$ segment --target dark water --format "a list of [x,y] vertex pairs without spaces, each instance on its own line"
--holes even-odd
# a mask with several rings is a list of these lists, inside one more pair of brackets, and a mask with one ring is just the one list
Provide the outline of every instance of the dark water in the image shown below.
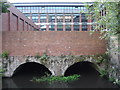
[[[54,83],[42,82],[38,83],[30,81],[33,77],[39,77],[44,75],[46,74],[42,72],[49,72],[47,73],[51,74],[44,66],[38,65],[38,66],[33,64],[29,65],[30,64],[23,66],[22,65],[22,69],[18,70],[15,75],[11,78],[3,78],[3,88],[118,88],[118,86],[113,84],[107,80],[103,78],[100,77],[98,72],[91,67],[89,67],[91,66],[87,64],[85,65],[86,64],[79,65],[82,63],[79,63],[71,67],[65,72],[65,76],[68,76],[74,74],[79,74],[82,76],[79,79],[79,80],[68,82],[52,82]],[[24,70],[23,68],[24,67]],[[30,68],[31,67],[33,68]]]

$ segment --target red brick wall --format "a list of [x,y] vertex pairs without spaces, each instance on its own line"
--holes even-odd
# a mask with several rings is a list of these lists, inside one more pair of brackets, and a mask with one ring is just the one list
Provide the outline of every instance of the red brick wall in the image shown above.
[[9,23],[10,25],[9,20],[9,13],[5,13],[3,14],[2,15],[2,30],[7,31],[9,31]]
[[[23,19],[20,19],[19,22],[19,30],[23,31],[24,29],[24,23]],[[26,29],[26,31],[27,31],[27,30]]]
[[8,7],[9,12],[7,13],[2,13],[2,30],[5,31],[18,31],[16,30],[20,31],[24,31],[23,30],[27,31],[26,27],[27,27],[25,23],[26,22],[31,25],[29,30],[32,30],[32,27],[34,27],[34,29],[39,29],[37,25],[34,24],[32,20],[28,19],[25,15],[24,17],[24,14],[19,11],[18,9],[11,5],[9,9]]
[[18,17],[16,15],[12,14],[12,16],[11,20],[12,18],[11,22],[12,26],[11,27],[11,31],[14,30],[12,31],[16,31],[18,26],[17,23],[17,21]]
[[68,31],[70,32],[64,31],[20,31],[6,31],[4,32],[3,33],[3,48],[4,52],[6,50],[10,52],[10,55],[36,55],[36,53],[40,53],[41,54],[45,52],[49,55],[53,55],[58,56],[62,54],[67,55],[71,54],[74,55],[90,55],[104,53],[106,50],[106,45],[104,40],[100,40],[99,37],[100,36],[98,32],[97,32],[92,35],[89,34],[89,32],[83,31]]

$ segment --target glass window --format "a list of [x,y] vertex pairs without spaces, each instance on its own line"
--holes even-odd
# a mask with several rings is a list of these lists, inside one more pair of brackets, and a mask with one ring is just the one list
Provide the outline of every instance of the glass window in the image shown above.
[[79,25],[78,24],[74,24],[74,31],[79,31]]
[[18,7],[16,8],[20,10],[21,8],[22,7]]
[[41,7],[38,7],[39,10],[41,10]]
[[38,14],[31,14],[33,15],[31,16],[38,17]]
[[38,23],[38,19],[36,18],[32,18],[32,19],[34,23]]
[[55,25],[53,24],[51,25],[49,25],[49,29],[50,31],[54,31],[55,29]]
[[42,31],[46,31],[46,26],[47,25],[43,24],[41,25],[40,26],[40,30]]
[[65,25],[65,30],[67,31],[71,31],[71,25]]
[[56,9],[59,9],[59,7],[56,7]]
[[34,7],[35,10],[38,10],[38,7]]
[[72,10],[74,8],[70,7],[69,9]]
[[82,22],[87,22],[87,18],[85,14],[83,13],[82,12],[81,17]]
[[40,21],[41,23],[45,23],[47,18],[46,14],[41,14],[40,17]]
[[68,9],[68,7],[65,7],[65,9]]
[[30,9],[30,7],[27,8]]
[[72,8],[75,9],[75,7]]
[[82,25],[82,31],[87,31],[87,25]]
[[38,23],[38,14],[32,14],[32,18],[33,22]]
[[30,17],[30,14],[25,14],[26,17]]
[[61,7],[61,9],[64,9],[64,7]]
[[79,10],[82,8],[78,7]]
[[65,22],[71,22],[72,17],[71,14],[66,14],[65,17]]
[[46,8],[49,10],[50,8],[51,7]]
[[54,23],[55,21],[55,14],[49,14],[49,23]]
[[63,31],[63,25],[62,24],[58,24],[57,27],[57,31]]
[[53,7],[54,10],[56,7]]
[[57,14],[57,23],[62,23],[63,22],[63,18],[64,18],[63,14]]
[[81,10],[83,10],[83,7],[81,7]]
[[46,9],[44,8],[46,7],[41,7],[42,10]]
[[31,7],[32,11],[34,8],[35,7]]
[[78,23],[79,21],[79,16],[81,15],[77,14],[74,14],[73,17],[73,21],[74,23]]

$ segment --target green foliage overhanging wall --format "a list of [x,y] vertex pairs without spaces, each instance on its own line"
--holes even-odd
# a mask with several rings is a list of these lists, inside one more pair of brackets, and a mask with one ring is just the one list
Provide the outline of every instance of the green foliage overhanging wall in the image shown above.
[[[107,2],[103,1],[105,2],[94,2],[92,6],[90,6],[86,5],[87,9],[88,7],[88,12],[92,14],[92,16],[91,14],[93,21],[94,19],[94,30],[98,30],[102,33],[105,33],[103,37],[104,38],[108,38],[113,35],[117,35],[120,34],[120,1],[118,2],[109,2],[105,1]],[[106,15],[102,15],[99,13],[103,10],[105,14]]]
[[4,13],[8,12],[8,9],[6,9],[10,7],[10,5],[6,3],[8,2],[3,2],[3,0],[1,0],[0,3],[0,12]]

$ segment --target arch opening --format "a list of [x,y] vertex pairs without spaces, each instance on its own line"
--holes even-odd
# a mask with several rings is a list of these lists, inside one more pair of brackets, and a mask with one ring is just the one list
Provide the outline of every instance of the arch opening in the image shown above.
[[25,63],[21,65],[14,71],[13,76],[13,77],[18,76],[27,76],[31,77],[29,76],[34,77],[38,77],[43,76],[47,74],[53,75],[52,74],[49,70],[48,68],[41,64],[34,62],[27,62],[29,63]]
[[74,74],[78,74],[82,76],[85,76],[90,75],[88,76],[93,75],[97,75],[98,77],[99,74],[97,66],[93,63],[86,61],[82,61],[84,62],[79,62],[74,64],[67,69],[64,74],[64,76],[69,76]]

